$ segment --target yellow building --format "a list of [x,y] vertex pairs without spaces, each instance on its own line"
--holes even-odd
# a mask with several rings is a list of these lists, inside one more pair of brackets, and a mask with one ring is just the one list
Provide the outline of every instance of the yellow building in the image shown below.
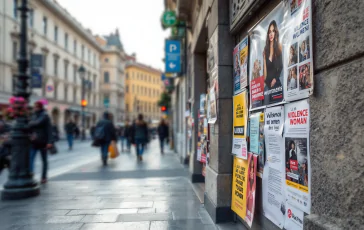
[[163,90],[163,84],[161,80],[161,71],[146,65],[137,62],[134,54],[133,56],[129,56],[126,66],[126,76],[125,99],[125,104],[126,116],[128,120],[135,119],[139,113],[143,114],[146,121],[158,121],[162,115],[158,103],[161,94]]

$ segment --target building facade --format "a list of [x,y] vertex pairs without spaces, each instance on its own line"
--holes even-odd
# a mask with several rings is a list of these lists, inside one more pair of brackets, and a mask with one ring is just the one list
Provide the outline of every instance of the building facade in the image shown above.
[[125,99],[126,116],[129,121],[137,118],[138,114],[142,113],[146,121],[152,122],[156,122],[160,119],[162,114],[158,105],[158,101],[160,100],[160,96],[163,91],[163,84],[161,80],[161,71],[141,63],[137,62],[136,56],[134,55],[128,57],[126,68],[126,81],[125,90],[126,94]]
[[100,56],[100,67],[101,73],[100,88],[101,86],[100,92],[102,103],[103,108],[109,111],[113,116],[114,122],[123,122],[125,118],[124,88],[125,82],[125,71],[126,55],[123,48],[122,44],[120,40],[119,32],[117,29],[115,32],[103,37],[97,36],[96,38],[99,44],[103,47],[103,51]]
[[[207,1],[191,0],[165,0],[166,9],[175,10],[180,20],[186,21],[188,28],[187,62],[189,69],[183,79],[177,80],[173,96],[174,137],[179,136],[175,142],[181,142],[180,146],[188,146],[188,138],[184,138],[183,130],[189,130],[188,120],[183,114],[190,109],[193,122],[192,133],[192,146],[189,161],[192,183],[204,182],[202,196],[204,205],[214,222],[227,222],[238,219],[248,228],[246,220],[239,218],[232,209],[233,185],[236,180],[232,154],[233,130],[233,100],[235,86],[233,49],[247,36],[250,42],[249,55],[256,47],[254,41],[254,29],[267,18],[291,17],[299,8],[298,4],[309,5],[308,0],[304,1],[237,1],[211,0]],[[312,25],[312,34],[305,44],[312,44],[313,67],[312,71],[314,88],[312,94],[308,96],[310,115],[309,136],[310,174],[311,180],[310,189],[311,211],[299,217],[294,213],[295,220],[301,224],[303,229],[359,229],[363,224],[364,216],[359,203],[363,203],[363,188],[357,186],[356,180],[363,174],[363,167],[347,167],[352,162],[359,166],[363,164],[362,146],[363,121],[360,117],[363,111],[360,85],[364,85],[362,73],[364,46],[360,46],[364,29],[360,24],[363,19],[364,4],[360,1],[311,1],[311,6],[306,8],[300,20],[310,18]],[[208,159],[203,164],[199,158],[198,130],[201,93],[205,95],[212,86],[216,88],[217,121],[208,125],[208,139],[209,152]],[[255,207],[253,229],[283,229],[267,218],[264,210],[263,191],[264,182],[262,178],[256,176]],[[277,12],[284,7],[289,7],[290,13],[285,15]],[[285,43],[289,39],[282,31],[279,35]],[[300,55],[305,48],[300,36]],[[262,38],[270,37],[265,26]],[[307,34],[307,27],[300,31]],[[179,153],[184,150],[180,148],[175,148]],[[257,112],[249,109],[249,114]],[[272,30],[278,35],[278,29]],[[301,63],[301,56],[296,57]],[[250,92],[249,83],[246,90]],[[307,26],[303,23],[296,26]],[[285,104],[293,103],[287,100]],[[183,80],[187,83],[180,85]],[[343,128],[348,123],[349,127]],[[285,152],[280,157],[284,158]],[[346,155],[349,150],[350,156]]]
[[[86,130],[97,121],[104,109],[102,89],[106,87],[104,83],[100,85],[103,72],[101,70],[104,65],[100,61],[103,56],[113,52],[114,47],[100,45],[90,30],[86,29],[71,15],[55,1],[41,0],[29,0],[30,10],[28,16],[28,36],[29,58],[33,54],[40,54],[43,58],[42,88],[32,88],[31,102],[43,98],[48,99],[47,109],[54,123],[58,125],[60,132],[63,133],[63,126],[68,119],[73,119],[81,128],[81,112],[82,82],[86,82],[85,87],[85,98],[88,102],[86,109]],[[16,80],[15,76],[17,72],[17,57],[19,48],[20,15],[17,9],[22,1],[8,0],[0,3],[0,51],[0,104],[5,108],[12,93]],[[112,108],[116,117],[122,118],[123,109],[122,88],[123,81],[121,76],[114,81],[118,81],[118,87],[110,94],[120,96],[113,101]],[[122,54],[118,54],[117,64],[119,69],[117,73],[121,75],[123,68]],[[81,65],[87,70],[82,81],[78,70]],[[118,108],[117,100],[121,102]]]

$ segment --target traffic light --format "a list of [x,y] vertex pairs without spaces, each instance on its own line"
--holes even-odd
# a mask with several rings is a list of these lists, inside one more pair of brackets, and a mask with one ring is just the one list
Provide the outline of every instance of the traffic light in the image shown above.
[[82,107],[86,107],[88,103],[86,99],[82,99],[81,101],[81,105]]
[[161,110],[162,112],[166,112],[167,111],[167,107],[165,106],[161,106]]

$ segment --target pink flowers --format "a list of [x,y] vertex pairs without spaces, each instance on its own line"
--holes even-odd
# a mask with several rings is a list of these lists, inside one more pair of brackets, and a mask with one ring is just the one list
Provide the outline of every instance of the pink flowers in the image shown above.
[[22,97],[16,97],[14,96],[9,99],[9,103],[10,105],[8,109],[7,108],[7,113],[8,113],[10,117],[24,116],[25,115],[28,113],[27,103],[25,99]]

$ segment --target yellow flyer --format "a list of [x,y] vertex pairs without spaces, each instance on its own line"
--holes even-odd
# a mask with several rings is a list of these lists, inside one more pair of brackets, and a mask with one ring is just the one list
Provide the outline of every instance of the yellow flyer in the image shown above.
[[236,157],[234,157],[233,173],[232,192],[232,198],[231,209],[239,216],[243,219],[245,219],[246,215],[246,202],[247,204],[246,198],[246,194],[248,175],[248,160],[241,159]]
[[233,99],[233,133],[232,154],[233,154],[240,158],[247,159],[247,154],[248,156],[247,149],[246,137],[247,123],[247,118],[248,114],[247,105],[247,91],[244,91],[239,94],[234,96]]

